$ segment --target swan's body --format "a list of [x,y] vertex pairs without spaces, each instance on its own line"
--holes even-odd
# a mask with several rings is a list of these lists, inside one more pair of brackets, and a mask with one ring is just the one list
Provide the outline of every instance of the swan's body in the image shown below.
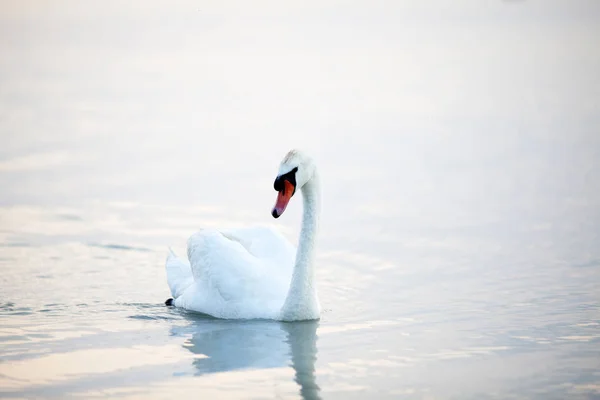
[[170,252],[166,261],[167,278],[175,306],[211,315],[218,318],[240,319],[306,320],[319,318],[320,308],[314,282],[314,248],[318,226],[318,217],[320,202],[320,188],[316,169],[311,159],[299,152],[291,151],[283,161],[274,187],[280,194],[272,216],[279,217],[297,188],[302,190],[304,206],[303,222],[297,251],[281,234],[265,226],[232,230],[203,230],[191,236],[188,242],[188,264]]
[[170,253],[166,264],[168,281],[174,300],[174,306],[205,313],[220,318],[233,319],[242,318],[246,319],[257,318],[276,319],[287,294],[287,288],[291,279],[296,250],[288,241],[272,229],[258,227],[234,230],[203,230],[191,236],[188,242],[188,254],[189,264]]

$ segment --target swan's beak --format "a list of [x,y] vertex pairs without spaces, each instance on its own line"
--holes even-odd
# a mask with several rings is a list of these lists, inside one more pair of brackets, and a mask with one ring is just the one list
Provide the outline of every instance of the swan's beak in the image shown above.
[[277,218],[282,215],[286,208],[291,198],[294,193],[295,189],[293,184],[286,180],[283,180],[283,189],[278,192],[276,203],[272,211],[272,217]]

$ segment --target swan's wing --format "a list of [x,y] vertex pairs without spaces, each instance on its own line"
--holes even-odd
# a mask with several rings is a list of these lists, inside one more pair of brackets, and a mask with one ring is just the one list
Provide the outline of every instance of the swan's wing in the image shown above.
[[[294,248],[288,243],[282,248],[281,240],[273,241],[274,235],[259,229],[248,228],[243,232],[239,230],[203,230],[191,236],[188,242],[188,253],[192,274],[203,299],[210,302],[209,307],[218,309],[223,307],[232,308],[239,306],[245,309],[251,308],[253,303],[260,307],[273,299],[282,301],[289,285],[293,263],[289,250]],[[263,257],[268,249],[273,257]],[[273,260],[280,260],[283,264],[277,266]]]
[[269,227],[257,226],[259,227],[251,227],[235,229],[221,230],[222,234],[229,239],[239,242],[250,254],[266,263],[272,264],[276,268],[287,269],[291,270],[295,261],[296,249],[281,233]]
[[194,281],[190,267],[187,263],[175,255],[171,249],[169,249],[169,253],[167,257],[166,264],[167,280],[172,296],[175,298],[179,297],[188,287],[192,285]]
[[261,265],[238,241],[231,240],[215,230],[203,230],[191,236],[188,242],[188,255],[194,280],[206,292],[215,292],[211,295],[215,301],[219,298],[226,302],[231,302],[251,295],[252,284],[261,272]]

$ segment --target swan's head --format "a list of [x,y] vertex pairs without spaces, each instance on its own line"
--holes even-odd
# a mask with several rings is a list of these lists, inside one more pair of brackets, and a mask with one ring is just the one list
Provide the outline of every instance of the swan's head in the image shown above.
[[297,189],[301,189],[304,185],[312,179],[315,171],[313,160],[305,154],[297,150],[291,150],[284,158],[280,165],[279,171],[274,183],[274,188],[278,193],[276,203],[272,211],[273,218],[277,218],[283,214],[291,198],[295,193]]

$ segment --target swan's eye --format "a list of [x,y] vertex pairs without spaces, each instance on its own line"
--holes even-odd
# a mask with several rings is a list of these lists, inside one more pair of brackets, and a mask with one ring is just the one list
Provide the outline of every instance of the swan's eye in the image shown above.
[[291,194],[295,193],[296,185],[296,179],[295,175],[298,170],[298,167],[295,167],[289,172],[285,174],[279,176],[275,179],[274,184],[274,189],[279,192],[283,191],[285,188],[284,181],[289,181],[287,182],[291,183],[294,188],[294,192]]

